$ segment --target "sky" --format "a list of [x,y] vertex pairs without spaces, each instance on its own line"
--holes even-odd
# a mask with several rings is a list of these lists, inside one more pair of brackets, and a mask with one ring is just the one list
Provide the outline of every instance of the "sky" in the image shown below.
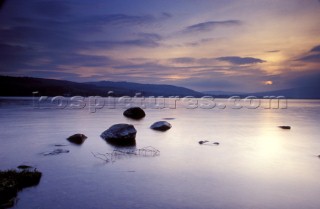
[[253,92],[302,87],[320,82],[320,0],[53,0],[6,0],[2,6],[0,12],[0,75],[25,76],[68,80],[79,82],[106,80],[159,84],[169,84],[181,86],[200,91],[216,91]]

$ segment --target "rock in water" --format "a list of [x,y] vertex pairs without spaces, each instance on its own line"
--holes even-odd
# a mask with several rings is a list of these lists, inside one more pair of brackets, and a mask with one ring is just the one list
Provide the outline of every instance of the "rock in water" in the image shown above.
[[165,121],[157,121],[159,122],[154,122],[156,123],[152,124],[150,128],[156,130],[161,131],[165,131],[169,130],[172,126],[171,124]]
[[130,108],[125,111],[124,111],[123,115],[129,118],[138,120],[144,118],[145,116],[145,114],[144,110],[139,107],[134,107]]
[[88,139],[86,138],[88,137],[83,134],[77,133],[79,134],[75,134],[67,138],[68,141],[75,144],[81,145],[85,140],[86,139]]
[[289,126],[279,126],[279,128],[283,129],[287,129],[288,130],[292,128]]
[[108,143],[115,145],[122,146],[132,146],[136,144],[135,138],[137,132],[133,125],[129,124],[115,124],[101,134],[101,138],[105,139]]
[[199,141],[198,143],[201,145],[205,143],[210,142],[206,140],[204,141]]
[[40,181],[42,175],[43,174],[35,169],[34,171],[25,170],[21,171],[11,170],[4,171],[0,171],[0,208],[6,208],[13,207],[14,203],[14,199],[17,195],[18,191],[22,190],[24,188],[38,185]]

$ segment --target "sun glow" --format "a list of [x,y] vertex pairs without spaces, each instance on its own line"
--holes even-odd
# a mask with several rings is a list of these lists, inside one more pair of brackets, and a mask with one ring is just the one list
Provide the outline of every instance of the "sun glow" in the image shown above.
[[168,75],[163,77],[166,79],[173,80],[182,80],[188,78],[188,76],[178,75]]
[[264,84],[267,85],[272,85],[273,83],[273,81],[267,80],[269,81],[264,81]]

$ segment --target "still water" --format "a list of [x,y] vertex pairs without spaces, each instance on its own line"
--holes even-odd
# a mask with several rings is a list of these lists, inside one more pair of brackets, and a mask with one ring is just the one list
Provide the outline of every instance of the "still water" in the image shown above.
[[[27,188],[18,194],[18,202],[14,208],[47,209],[72,208],[99,209],[103,208],[112,209],[167,209],[189,208],[194,209],[276,209],[282,208],[299,209],[303,208],[316,209],[320,208],[320,182],[319,178],[320,168],[320,137],[320,100],[289,100],[286,109],[248,108],[235,109],[230,107],[205,109],[201,108],[189,109],[183,106],[175,108],[145,108],[146,116],[143,120],[135,121],[123,117],[123,108],[101,108],[93,112],[85,108],[81,109],[35,108],[32,99],[20,98],[0,98],[0,170],[9,169],[21,164],[28,164],[36,167],[44,174],[38,187]],[[108,164],[94,157],[92,153],[108,153],[115,149],[98,136],[115,123],[131,123],[137,128],[137,148],[151,146],[161,151],[157,157],[124,157]],[[152,123],[165,118],[171,118],[172,129],[166,132],[156,132],[149,128]],[[70,145],[66,138],[74,133],[83,133],[89,137],[82,146]],[[40,153],[56,150],[55,144],[68,145],[60,147],[71,152],[53,156],[44,156]],[[199,145],[200,139],[220,143],[220,145]],[[277,127],[281,125],[290,125],[292,130],[283,130]]]

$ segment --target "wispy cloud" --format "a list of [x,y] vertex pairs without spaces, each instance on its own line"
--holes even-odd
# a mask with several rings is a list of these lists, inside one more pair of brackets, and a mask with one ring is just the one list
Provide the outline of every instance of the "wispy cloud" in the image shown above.
[[265,52],[269,53],[276,53],[281,51],[279,50],[270,50]]
[[320,45],[314,47],[309,51],[312,52],[320,52]]
[[139,34],[137,38],[133,39],[124,40],[116,41],[99,41],[91,42],[87,44],[87,47],[92,48],[110,48],[129,47],[139,47],[152,48],[157,47],[161,45],[159,42],[161,40],[161,36],[160,36],[156,34]]
[[211,31],[218,27],[224,27],[237,26],[241,24],[241,21],[237,20],[227,20],[225,21],[214,21],[202,22],[197,24],[191,25],[185,28],[184,31],[185,32],[189,32],[187,33],[194,32],[204,32]]
[[222,67],[226,65],[221,65],[221,61],[233,64],[234,65],[246,65],[267,62],[264,60],[252,57],[247,57],[229,56],[225,56],[227,57],[223,57],[203,58],[198,58],[198,59],[190,57],[180,57],[169,59],[168,61],[173,63],[182,64],[199,64],[203,67],[207,68],[219,66]]
[[298,61],[309,62],[316,63],[320,63],[320,45],[316,45],[318,46],[313,47],[310,51],[305,54],[305,55],[298,59]]
[[189,46],[193,47],[200,46],[200,45],[209,43],[215,40],[214,38],[204,38],[197,41],[191,42],[189,42],[185,43],[184,46]]
[[170,59],[171,62],[176,63],[184,64],[188,64],[196,62],[196,59],[191,57],[178,57],[180,58],[176,58]]
[[263,63],[267,61],[261,59],[250,57],[242,57],[232,56],[229,56],[225,57],[220,57],[216,58],[217,60],[222,61],[228,62],[232,64],[239,65],[253,64],[262,63]]
[[148,14],[146,15],[131,15],[119,13],[119,14],[96,15],[94,15],[75,20],[73,23],[80,24],[89,24],[105,26],[105,25],[122,26],[146,26],[152,24],[168,19],[172,17],[173,16],[168,13],[162,13],[158,16]]
[[319,62],[320,64],[320,54],[310,54],[312,55],[308,55],[303,57],[299,59],[300,61],[309,62]]

